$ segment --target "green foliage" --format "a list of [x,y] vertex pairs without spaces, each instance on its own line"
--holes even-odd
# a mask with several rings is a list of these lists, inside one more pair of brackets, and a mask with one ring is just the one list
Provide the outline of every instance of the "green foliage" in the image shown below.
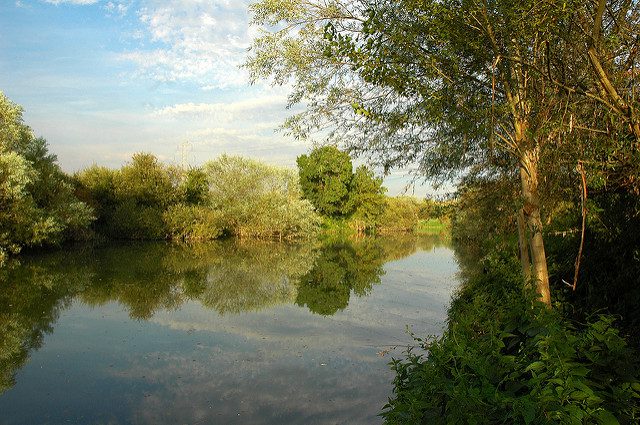
[[318,212],[324,215],[334,217],[347,216],[354,210],[349,201],[351,183],[353,176],[353,169],[350,156],[333,146],[324,146],[313,150],[309,155],[301,155],[297,160],[301,187],[306,199],[309,199]]
[[385,206],[385,194],[386,188],[382,187],[382,178],[375,177],[372,171],[364,166],[359,166],[356,170],[351,181],[349,198],[350,210],[353,212],[350,218],[352,225],[360,234],[369,229],[375,229],[378,222],[379,218],[383,213]]
[[273,238],[286,239],[307,237],[315,233],[319,225],[319,218],[308,201],[303,199],[296,174],[291,170],[271,166],[255,161],[235,156],[223,156],[204,165],[204,169],[209,182],[209,196],[211,207],[220,212],[226,231],[239,237]]
[[357,233],[374,232],[379,218],[385,206],[385,189],[382,185],[382,178],[376,177],[373,172],[365,166],[359,166],[354,173],[349,155],[332,146],[324,146],[313,150],[309,155],[301,155],[297,160],[301,185],[304,195],[325,218],[325,227],[332,227],[337,228],[348,225]]
[[122,200],[131,200],[137,205],[151,207],[160,209],[174,202],[175,196],[175,191],[170,176],[168,168],[160,163],[154,155],[147,153],[135,153],[130,163],[125,165],[116,175],[114,183],[115,185],[116,197]]
[[0,265],[2,265],[9,254],[14,254],[20,251],[22,241],[27,240],[27,235],[21,235],[20,233],[28,231],[31,222],[25,213],[31,211],[32,206],[26,190],[27,185],[33,177],[33,171],[26,160],[15,152],[0,153]]
[[418,222],[420,210],[420,202],[416,199],[411,197],[401,196],[399,197],[390,197],[386,199],[386,203],[384,211],[379,220],[379,231],[382,233],[407,232],[413,232]]
[[311,236],[317,231],[319,220],[310,203],[302,198],[295,172],[239,157],[223,156],[201,168],[194,168],[184,171],[161,164],[152,154],[135,154],[131,162],[119,170],[111,170],[101,167],[93,166],[75,175],[77,193],[97,210],[99,216],[95,226],[96,231],[109,237],[123,239],[170,239],[186,241],[209,240],[229,234],[241,237],[291,239]]
[[200,168],[190,168],[185,174],[178,188],[178,198],[182,200],[185,204],[192,205],[204,205],[208,203],[209,197],[209,184],[207,174]]
[[117,203],[115,182],[117,171],[95,165],[76,173],[73,177],[76,193],[79,198],[90,206],[94,210],[96,217],[92,227],[101,233],[106,233],[115,207]]
[[487,250],[493,248],[496,238],[502,238],[510,236],[515,236],[516,220],[515,212],[519,204],[517,190],[512,179],[500,178],[468,178],[459,185],[457,195],[457,207],[452,218],[452,227],[453,237],[461,241],[466,240],[472,240]]
[[8,255],[17,253],[24,247],[58,244],[66,240],[81,237],[93,219],[93,212],[87,205],[76,198],[69,180],[59,168],[56,157],[48,152],[46,141],[41,138],[35,138],[30,128],[23,123],[21,108],[10,101],[0,91],[0,266],[4,263]]
[[564,210],[549,228],[549,252],[554,261],[552,270],[558,281],[557,289],[560,299],[564,301],[565,314],[582,321],[594,311],[603,311],[619,316],[622,329],[631,336],[636,346],[640,346],[640,312],[637,307],[640,301],[640,197],[619,188],[590,189],[589,197],[584,246],[577,287],[575,292],[560,282],[564,280],[570,282],[574,281],[575,262],[580,242],[581,216],[572,209]]
[[572,323],[534,302],[534,295],[525,289],[517,272],[519,266],[502,254],[485,257],[485,272],[466,282],[453,301],[449,314],[448,328],[441,338],[416,339],[418,346],[408,350],[406,357],[391,364],[396,373],[394,395],[382,413],[388,424],[425,423],[514,423],[531,424],[554,423],[635,423],[640,417],[640,395],[636,360],[613,325],[613,317],[603,315],[591,318],[586,324]]
[[446,221],[436,218],[425,220],[419,220],[415,229],[416,233],[423,234],[435,234],[447,231],[449,228],[450,224]]
[[132,161],[118,170],[111,170],[95,165],[78,173],[74,177],[79,195],[95,208],[98,216],[95,226],[96,231],[109,237],[121,239],[164,239],[167,234],[163,220],[163,212],[177,200],[177,191],[169,168],[159,163],[155,156],[145,153],[137,153],[132,157]]
[[223,233],[223,222],[221,213],[205,206],[195,205],[176,204],[168,208],[163,214],[163,220],[170,239],[178,241],[190,242],[211,240],[219,238]]

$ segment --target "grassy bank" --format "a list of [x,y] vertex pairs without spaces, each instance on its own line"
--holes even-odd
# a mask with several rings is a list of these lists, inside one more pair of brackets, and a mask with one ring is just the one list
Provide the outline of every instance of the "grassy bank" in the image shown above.
[[415,229],[415,233],[420,234],[438,234],[450,231],[450,223],[447,219],[431,218],[424,220],[420,220],[418,221]]
[[640,420],[640,387],[636,357],[615,326],[615,317],[610,315],[595,315],[580,323],[570,321],[559,313],[560,309],[550,310],[539,304],[521,279],[518,264],[503,249],[486,256],[475,272],[469,270],[463,285],[452,301],[447,328],[442,336],[416,340],[416,346],[409,349],[404,358],[391,362],[396,374],[393,397],[382,412],[387,424],[488,423],[544,424],[549,423],[601,424],[636,423]]

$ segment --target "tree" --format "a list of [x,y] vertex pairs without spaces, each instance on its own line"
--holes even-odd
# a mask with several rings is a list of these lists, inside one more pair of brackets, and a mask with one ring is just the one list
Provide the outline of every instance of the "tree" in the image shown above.
[[[308,101],[307,111],[287,121],[286,126],[300,137],[308,136],[311,129],[333,124],[329,137],[333,142],[340,141],[353,152],[366,154],[386,168],[417,162],[419,172],[427,178],[450,179],[471,172],[481,175],[516,170],[520,183],[520,207],[526,223],[526,241],[520,242],[531,254],[531,266],[541,300],[550,305],[549,281],[543,237],[541,186],[546,180],[541,162],[555,152],[565,129],[562,119],[571,91],[551,81],[544,71],[553,58],[570,55],[563,43],[566,27],[559,24],[573,20],[574,4],[544,4],[532,1],[512,2],[432,1],[428,0],[332,2],[294,2],[265,0],[254,4],[255,22],[263,24],[283,23],[257,41],[247,64],[254,78],[274,76],[274,83],[295,82],[291,102]],[[560,164],[566,170],[567,161]]]
[[379,218],[382,215],[385,208],[385,195],[386,189],[382,185],[382,178],[375,177],[373,172],[365,166],[359,166],[353,176],[351,181],[349,199],[350,210],[353,211],[351,220],[359,234],[370,228],[375,228]]
[[35,246],[60,243],[64,240],[81,236],[93,219],[92,211],[87,205],[76,198],[70,180],[62,171],[56,162],[56,156],[48,152],[47,144],[44,139],[34,137],[32,130],[23,122],[22,108],[9,100],[4,94],[0,91],[0,266],[9,254],[15,254],[26,246]]
[[303,199],[298,179],[294,171],[268,165],[252,160],[236,156],[224,155],[204,165],[204,170],[208,177],[210,207],[220,212],[227,232],[240,237],[275,238],[296,238],[309,236],[315,232],[319,223],[319,218],[308,200]]
[[350,201],[350,193],[353,170],[351,159],[348,154],[333,146],[324,146],[313,150],[309,155],[302,155],[297,158],[301,188],[306,199],[310,200],[319,213],[332,217],[343,217],[349,215],[353,210],[353,205]]
[[178,190],[184,203],[192,205],[203,205],[207,203],[209,199],[208,196],[209,190],[207,176],[205,172],[200,168],[189,168],[184,175],[180,184]]

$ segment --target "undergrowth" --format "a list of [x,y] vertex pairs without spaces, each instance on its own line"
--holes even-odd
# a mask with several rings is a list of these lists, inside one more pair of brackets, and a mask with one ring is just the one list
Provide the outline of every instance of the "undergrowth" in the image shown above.
[[447,329],[441,337],[415,338],[416,345],[408,349],[404,358],[392,360],[391,367],[395,371],[394,394],[381,413],[387,424],[545,424],[550,423],[573,424],[623,424],[640,423],[640,384],[638,380],[637,361],[614,325],[615,319],[612,315],[597,315],[582,323],[570,322],[558,313],[559,309],[549,310],[535,300],[534,294],[526,288],[519,275],[519,265],[505,255],[494,254],[484,258],[484,272],[468,279],[452,301]]

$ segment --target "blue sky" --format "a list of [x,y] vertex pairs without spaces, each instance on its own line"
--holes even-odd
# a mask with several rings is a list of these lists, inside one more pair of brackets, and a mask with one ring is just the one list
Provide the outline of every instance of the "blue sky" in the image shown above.
[[[257,158],[272,164],[293,167],[297,156],[309,150],[310,144],[294,140],[275,130],[292,111],[286,109],[286,89],[262,84],[250,86],[245,72],[239,67],[257,30],[249,25],[248,0],[0,0],[0,90],[25,109],[25,120],[39,136],[44,136],[65,171],[75,171],[94,163],[118,168],[136,152],[151,152],[167,163],[181,161],[180,143],[189,142],[187,157],[189,164],[196,165],[225,153]],[[391,194],[398,194],[407,183],[402,172],[396,172],[384,180]],[[421,196],[432,191],[426,187],[415,187],[415,194]]]

